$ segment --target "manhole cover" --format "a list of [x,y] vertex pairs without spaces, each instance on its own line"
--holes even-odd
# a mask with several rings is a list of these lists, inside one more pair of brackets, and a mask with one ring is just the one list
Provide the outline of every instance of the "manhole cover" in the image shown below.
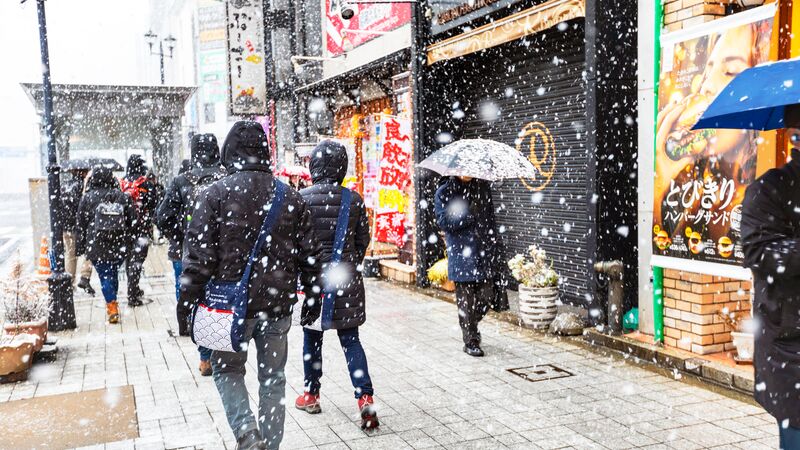
[[518,368],[506,369],[510,372],[522,378],[532,382],[542,381],[573,376],[573,374],[568,371],[551,364],[544,364]]

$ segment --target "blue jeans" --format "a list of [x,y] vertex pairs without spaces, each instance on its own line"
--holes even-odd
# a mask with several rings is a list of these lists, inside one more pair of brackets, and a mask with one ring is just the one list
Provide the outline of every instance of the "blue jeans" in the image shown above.
[[[172,261],[173,271],[174,271],[175,283],[176,301],[180,301],[180,279],[182,271],[182,263],[181,259],[176,261]],[[211,356],[212,350],[206,348],[198,345],[198,349],[200,356],[200,361],[209,361]]]
[[779,423],[779,428],[780,450],[800,450],[800,428],[787,427],[785,428]]
[[122,261],[92,261],[100,279],[101,288],[105,301],[109,303],[117,300],[118,289],[119,287],[118,274]]
[[[355,389],[354,394],[357,399],[364,395],[373,395],[374,392],[369,374],[366,356],[359,338],[358,326],[354,328],[337,330],[340,343],[344,352],[352,384]],[[322,354],[323,332],[304,328],[304,344],[303,348],[304,356],[304,382],[305,390],[313,395],[318,395],[321,387],[322,367]]]
[[285,366],[287,359],[287,335],[291,325],[291,316],[280,319],[247,319],[246,324],[245,336],[254,339],[255,345],[251,346],[257,354],[257,376],[259,384],[259,418],[257,422],[249,406],[249,397],[244,378],[248,351],[234,352],[214,351],[212,360],[213,376],[230,426],[237,440],[250,431],[260,429],[260,434],[269,449],[278,449],[283,437],[285,413]]
[[180,297],[180,279],[182,271],[182,263],[181,259],[176,261],[172,261],[173,270],[175,279],[175,285],[176,301],[179,301]]

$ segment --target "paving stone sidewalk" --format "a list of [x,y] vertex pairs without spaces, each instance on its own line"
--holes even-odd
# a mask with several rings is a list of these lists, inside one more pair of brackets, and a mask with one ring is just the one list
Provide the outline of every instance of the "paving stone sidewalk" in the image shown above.
[[[302,332],[298,325],[290,331],[290,358],[287,367],[287,413],[283,448],[360,449],[448,448],[457,449],[515,448],[520,449],[593,448],[764,449],[777,448],[777,424],[756,405],[692,386],[566,342],[541,336],[489,318],[481,324],[486,358],[471,358],[462,353],[455,306],[381,281],[367,281],[368,319],[360,334],[367,353],[382,424],[381,430],[370,434],[360,431],[355,401],[338,339],[328,332],[324,347],[323,414],[311,415],[293,409],[293,400],[302,390]],[[176,338],[172,270],[162,261],[148,267],[155,275],[144,278],[144,286],[153,303],[133,309],[122,306],[122,325],[106,325],[101,297],[76,296],[79,330],[59,334],[60,355],[55,363],[37,364],[29,382],[0,386],[0,402],[127,385],[133,385],[140,438],[92,447],[149,449],[172,448],[232,449],[236,447],[212,380],[198,375],[196,349],[188,338]],[[569,373],[553,371],[563,377],[531,382],[507,370],[549,364]],[[250,393],[258,392],[252,354],[247,374]]]

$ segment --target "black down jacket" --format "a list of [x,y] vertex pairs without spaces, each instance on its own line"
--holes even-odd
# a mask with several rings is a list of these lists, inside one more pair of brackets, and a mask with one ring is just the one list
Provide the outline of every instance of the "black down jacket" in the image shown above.
[[64,185],[62,189],[62,223],[64,232],[73,232],[76,230],[78,210],[84,187],[84,180],[76,173],[67,172],[71,178]]
[[[266,213],[265,208],[272,200],[274,192],[273,184],[275,180],[269,168],[269,150],[265,134],[260,124],[250,121],[240,121],[233,126],[224,143],[221,156],[228,175],[212,184],[199,195],[185,237],[181,286],[181,304],[192,305],[203,297],[206,284],[212,278],[224,281],[238,281],[243,274],[249,254],[255,243]],[[291,315],[299,281],[314,306],[304,311],[306,317],[319,315],[319,303],[316,299],[320,290],[317,285],[321,269],[321,249],[312,229],[310,213],[304,200],[296,191],[289,188],[278,220],[272,230],[271,239],[264,246],[253,269],[250,281],[248,317],[256,317],[260,311],[272,318],[280,318]]]
[[125,179],[130,182],[134,182],[144,177],[145,181],[141,184],[138,205],[134,205],[137,216],[134,222],[133,233],[138,237],[151,235],[155,212],[159,202],[157,185],[151,179],[147,177],[148,169],[144,160],[139,154],[131,154],[127,162]]
[[[310,163],[310,171],[314,185],[300,191],[309,206],[316,235],[322,246],[323,274],[331,259],[338,216],[342,201],[342,183],[346,175],[348,158],[345,148],[340,144],[327,140],[322,142],[314,149]],[[365,321],[365,291],[360,267],[370,242],[369,222],[363,201],[357,193],[352,192],[348,226],[340,264],[337,269],[338,291],[334,304],[332,329],[347,329],[361,326]]]
[[[78,209],[76,229],[76,254],[81,255],[85,254],[91,262],[104,261],[122,261],[130,250],[133,242],[132,230],[136,219],[136,213],[131,198],[120,190],[118,181],[109,168],[95,168],[88,181],[86,193],[82,196]],[[122,204],[124,208],[125,228],[118,233],[112,235],[96,232],[95,227],[95,216],[97,207],[103,202],[110,202]]]
[[189,169],[175,177],[169,186],[165,195],[157,210],[156,223],[160,231],[170,241],[168,257],[174,261],[181,260],[185,230],[194,207],[194,199],[199,196],[199,186],[206,186],[211,182],[221,179],[225,174],[225,170],[220,165],[219,150],[216,139],[213,134],[197,134],[192,137],[191,146],[191,165]]
[[792,161],[782,167],[768,171],[748,187],[743,205],[741,230],[746,267],[752,268],[755,293],[753,311],[756,320],[754,364],[755,370],[755,398],[780,423],[788,420],[789,426],[800,429],[800,327],[800,152],[792,150]]

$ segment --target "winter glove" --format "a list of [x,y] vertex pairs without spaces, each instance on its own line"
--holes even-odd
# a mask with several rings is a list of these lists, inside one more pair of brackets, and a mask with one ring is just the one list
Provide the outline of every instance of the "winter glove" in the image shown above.
[[321,303],[318,299],[314,297],[308,296],[302,303],[300,323],[303,326],[307,326],[312,324],[320,317],[321,311]]

